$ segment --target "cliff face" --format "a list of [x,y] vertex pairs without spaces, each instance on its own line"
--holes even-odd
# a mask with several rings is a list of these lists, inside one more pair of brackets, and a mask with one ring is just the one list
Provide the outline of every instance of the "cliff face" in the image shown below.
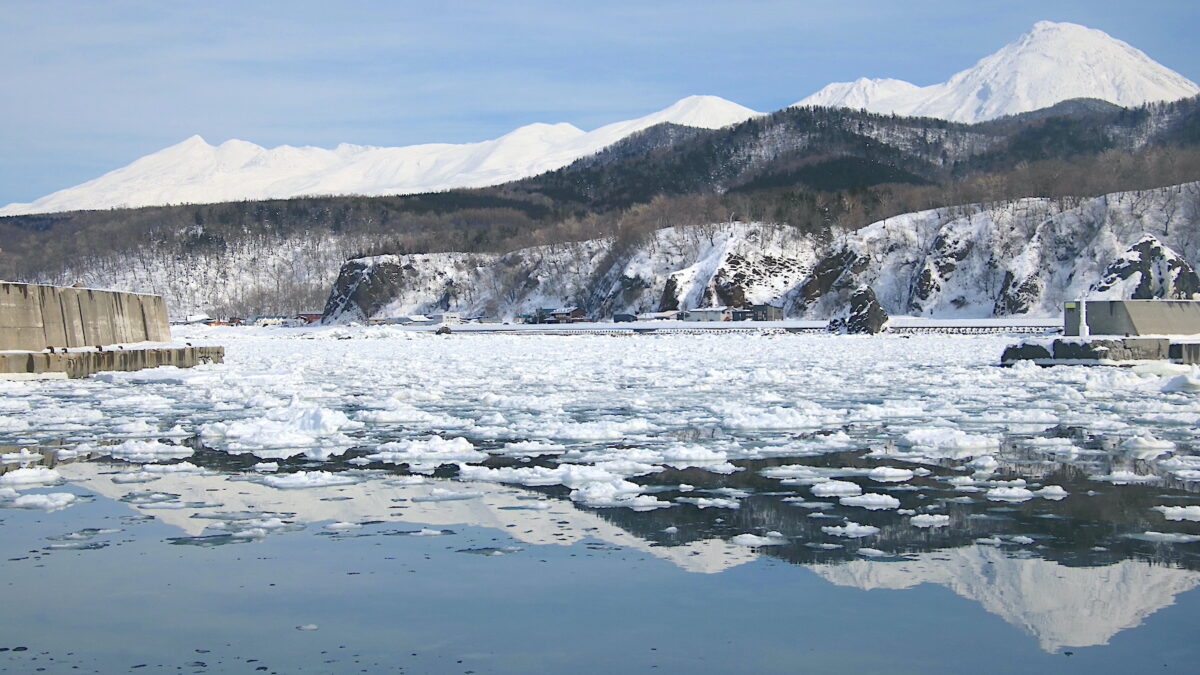
[[1064,301],[1088,295],[1134,297],[1143,291],[1180,297],[1196,292],[1197,280],[1188,261],[1200,257],[1200,182],[1080,200],[1033,199],[931,210],[889,218],[823,244],[791,227],[756,223],[731,223],[662,229],[640,242],[621,242],[605,239],[519,250],[503,255],[451,253],[380,256],[346,262],[325,309],[328,322],[444,311],[509,318],[543,307],[577,305],[593,317],[720,305],[776,304],[791,317],[827,319],[844,311],[857,289],[870,287],[886,314],[970,318],[1017,314],[1056,315]]

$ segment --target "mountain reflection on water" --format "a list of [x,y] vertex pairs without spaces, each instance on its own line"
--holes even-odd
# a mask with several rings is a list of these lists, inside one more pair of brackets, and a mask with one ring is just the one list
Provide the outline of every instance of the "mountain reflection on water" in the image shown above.
[[[335,537],[420,533],[411,528],[469,526],[495,529],[527,546],[574,545],[590,541],[642,551],[693,573],[713,574],[766,557],[805,567],[834,584],[865,589],[903,589],[926,583],[942,585],[1032,635],[1046,651],[1105,644],[1118,632],[1134,627],[1200,582],[1200,559],[1190,547],[1138,539],[1143,532],[1172,529],[1153,507],[1194,500],[1182,485],[1101,485],[1087,478],[1092,469],[1064,462],[1052,467],[1017,452],[996,476],[997,480],[1018,476],[1064,487],[1070,497],[1001,504],[947,488],[938,470],[899,484],[872,484],[860,475],[842,478],[900,500],[901,509],[932,510],[950,517],[946,527],[919,528],[895,510],[869,510],[796,497],[806,490],[761,475],[763,470],[797,460],[739,461],[742,471],[723,476],[696,468],[665,471],[642,480],[662,497],[736,495],[739,508],[700,508],[686,504],[650,511],[586,508],[569,501],[562,486],[537,488],[454,480],[450,465],[433,472],[443,477],[409,474],[406,469],[351,462],[356,453],[319,465],[299,460],[283,462],[279,472],[319,468],[348,481],[344,484],[287,489],[272,487],[247,468],[253,458],[216,452],[192,440],[197,452],[186,460],[198,469],[160,473],[142,483],[115,482],[138,466],[100,458],[52,463],[66,481],[180,529],[181,535],[170,542],[205,546],[250,543],[266,536],[284,535],[317,523],[337,523],[319,533]],[[859,452],[841,452],[803,459],[809,467],[869,470],[880,463]],[[848,521],[879,528],[879,532],[865,539],[832,538],[820,528]],[[768,532],[783,535],[770,545],[747,546],[731,543],[739,534]],[[511,460],[492,457],[491,464],[508,464]],[[1113,459],[1092,458],[1110,468]]]
[[[290,332],[228,332],[226,365],[109,374],[76,381],[0,384],[0,539],[9,600],[42,623],[0,614],[0,631],[17,631],[64,657],[75,645],[57,634],[87,636],[97,673],[137,666],[122,653],[100,654],[110,625],[134,624],[147,635],[141,647],[172,671],[177,650],[191,651],[193,632],[219,633],[227,643],[280,644],[270,656],[283,673],[321,667],[329,650],[351,642],[383,663],[441,644],[440,658],[487,654],[484,670],[616,672],[660,665],[675,672],[794,671],[798,659],[818,659],[813,671],[879,670],[899,657],[910,672],[963,672],[981,658],[1007,660],[1008,669],[1065,667],[1088,673],[1143,665],[1146,649],[1186,673],[1195,658],[1189,631],[1200,609],[1200,552],[1200,460],[1193,442],[1200,423],[1200,371],[1164,364],[1134,368],[997,368],[994,364],[1009,338],[990,336],[847,337],[762,334],[637,336],[434,336],[362,327]],[[118,621],[79,626],[96,607]],[[327,625],[294,645],[295,626]],[[184,622],[150,621],[175,608]],[[446,671],[416,657],[415,672]],[[855,589],[908,589],[897,593],[863,593]],[[193,614],[175,601],[206,606]]]

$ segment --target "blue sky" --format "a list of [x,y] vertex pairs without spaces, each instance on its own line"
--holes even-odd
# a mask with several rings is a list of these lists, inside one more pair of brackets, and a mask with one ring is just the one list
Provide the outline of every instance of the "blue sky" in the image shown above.
[[1194,29],[1200,22],[1200,1],[852,0],[834,3],[802,0],[569,2],[565,0],[316,2],[303,0],[225,2],[4,0],[0,18],[0,203],[27,201],[92,178],[197,133],[213,144],[235,137],[270,147],[283,144],[331,147],[341,142],[382,145],[485,140],[532,122],[569,122],[585,129],[648,114],[690,94],[715,94],[761,111],[780,109],[832,82],[861,77],[895,77],[923,85],[940,82],[1018,37],[1039,20],[1071,21],[1104,30],[1192,80],[1200,82],[1200,55]]

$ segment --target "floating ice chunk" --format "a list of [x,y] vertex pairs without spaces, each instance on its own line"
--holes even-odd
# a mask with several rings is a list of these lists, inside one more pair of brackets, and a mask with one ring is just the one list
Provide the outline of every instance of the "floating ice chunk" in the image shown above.
[[416,502],[435,502],[462,501],[474,499],[481,497],[483,493],[471,491],[464,491],[442,488],[432,488],[428,494],[421,496],[412,497],[411,501]]
[[62,476],[56,470],[43,467],[18,468],[0,476],[0,487],[32,486],[56,484],[62,481]]
[[903,482],[911,479],[915,475],[912,470],[885,466],[881,466],[872,469],[867,473],[868,478],[878,482]]
[[1138,435],[1129,438],[1121,444],[1122,449],[1129,455],[1137,459],[1150,460],[1174,450],[1176,446],[1173,442],[1158,439],[1148,432],[1144,431]]
[[986,498],[991,501],[1018,502],[1023,502],[1034,498],[1034,493],[1028,489],[1023,487],[996,487],[988,490],[986,494]]
[[160,433],[158,427],[143,420],[135,420],[127,423],[114,425],[110,430],[114,435],[126,437],[156,437]]
[[672,506],[670,502],[659,500],[652,496],[641,494],[642,486],[619,479],[608,482],[589,482],[570,492],[570,499],[588,506],[605,508],[624,507],[637,511],[643,511]]
[[315,631],[319,629],[319,626],[315,624],[304,624],[294,627],[300,631]]
[[989,537],[977,538],[975,541],[977,544],[995,546],[999,546],[1003,544],[1003,540],[998,537],[992,536],[994,537]]
[[9,433],[20,432],[28,430],[31,426],[29,422],[21,418],[5,415],[0,415],[0,433]]
[[487,459],[487,453],[476,450],[472,443],[462,436],[448,439],[437,436],[429,438],[386,443],[378,446],[377,452],[366,456],[370,460],[394,464],[409,463],[415,461],[460,462],[479,462]]
[[[201,425],[199,435],[206,440],[225,440],[228,451],[234,453],[248,452],[265,459],[283,458],[304,453],[320,460],[350,444],[343,431],[361,428],[361,423],[352,421],[342,412],[304,404],[294,399],[289,406],[271,409],[262,417],[226,422],[214,422]],[[319,450],[304,450],[318,445],[324,446]]]
[[1196,535],[1177,533],[1167,533],[1151,531],[1146,531],[1140,534],[1127,535],[1131,538],[1158,543],[1192,543],[1200,541],[1200,535]]
[[911,524],[916,527],[923,528],[936,528],[945,527],[950,524],[950,516],[941,514],[922,514],[913,516],[909,519]]
[[985,453],[999,448],[999,440],[991,436],[969,434],[959,429],[940,427],[912,429],[903,436],[903,442],[919,450],[923,455],[932,457],[963,458]]
[[336,532],[351,531],[361,529],[363,526],[357,523],[339,521],[325,525],[325,529]]
[[506,443],[499,454],[514,457],[533,457],[545,455],[557,455],[566,452],[566,447],[560,444],[547,441],[527,440],[528,441],[512,442]]
[[810,488],[813,495],[819,497],[842,497],[858,495],[862,493],[862,488],[855,483],[847,481],[828,480],[823,482],[815,484]]
[[126,484],[145,483],[160,479],[161,475],[155,474],[145,471],[129,472],[119,473],[111,476],[111,481],[116,484]]
[[994,472],[999,466],[999,462],[991,455],[984,455],[974,459],[965,466],[970,469],[977,472],[986,473]]
[[144,440],[132,439],[113,446],[102,446],[101,450],[116,459],[134,462],[150,462],[190,456],[195,452],[188,446],[165,444],[157,440]]
[[283,489],[297,489],[317,487],[322,487],[353,484],[359,481],[356,477],[321,471],[299,471],[293,473],[278,475],[269,475],[262,478],[262,482],[272,487]]
[[734,536],[731,540],[732,543],[739,546],[750,547],[776,546],[786,544],[787,540],[780,532],[774,531],[769,531],[764,536],[760,536],[748,533]]
[[1167,520],[1178,521],[1200,521],[1200,505],[1192,505],[1188,506],[1158,506],[1153,509],[1162,513]]
[[767,478],[788,479],[795,481],[809,479],[813,482],[820,482],[825,481],[828,477],[826,474],[812,467],[801,465],[784,465],[782,466],[768,467],[759,471],[759,474]]
[[30,452],[27,448],[21,448],[18,452],[12,453],[5,453],[0,456],[0,462],[7,463],[25,463],[43,460],[43,454]]
[[862,538],[874,535],[880,532],[880,528],[868,525],[863,525],[848,520],[843,526],[826,526],[821,528],[822,532],[834,536],[848,538]]
[[278,471],[279,467],[279,464],[275,462],[271,462],[267,463],[256,463],[252,468],[255,472],[266,473]]
[[670,526],[663,529],[662,532],[669,534],[675,534],[679,532],[678,527],[674,526]]
[[698,446],[674,446],[661,451],[661,462],[675,469],[683,469],[695,467],[716,473],[728,475],[742,469],[730,463],[726,452]]
[[1162,386],[1161,391],[1165,393],[1180,392],[1195,393],[1200,391],[1200,376],[1194,370],[1192,373],[1179,375],[1172,378]]
[[887,510],[899,508],[900,502],[897,498],[887,495],[872,493],[867,493],[862,495],[841,497],[839,501],[841,505],[846,506],[860,507],[869,510]]
[[1139,474],[1129,471],[1115,471],[1110,474],[1104,475],[1096,475],[1089,477],[1095,481],[1106,481],[1116,485],[1131,484],[1137,484],[1158,482],[1163,479],[1157,475]]
[[143,465],[142,470],[154,474],[207,474],[211,473],[209,470],[186,461],[167,464],[149,464]]
[[790,503],[797,507],[821,511],[830,509],[835,505],[831,502],[819,501],[809,501],[802,497],[785,497],[782,501],[786,503]]
[[1038,490],[1034,491],[1035,495],[1041,498],[1054,501],[1065,499],[1069,494],[1065,489],[1057,485],[1048,485]]
[[422,529],[409,533],[410,536],[427,537],[444,535],[446,532],[440,529],[422,528]]
[[694,505],[701,509],[712,508],[740,509],[741,503],[736,499],[695,497],[697,498],[685,497],[679,497],[674,500],[681,503],[689,503]]
[[857,550],[857,555],[868,557],[888,557],[890,554],[879,549],[863,547]]
[[1021,535],[1010,536],[1009,540],[1014,543],[1022,545],[1028,545],[1034,543],[1034,539],[1030,537]]
[[76,495],[69,493],[50,493],[48,494],[27,494],[19,496],[11,502],[11,507],[27,509],[38,509],[50,512],[61,510],[66,508],[76,501]]

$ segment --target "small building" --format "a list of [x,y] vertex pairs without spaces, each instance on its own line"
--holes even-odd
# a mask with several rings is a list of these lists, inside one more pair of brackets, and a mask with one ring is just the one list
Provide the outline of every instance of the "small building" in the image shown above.
[[[1138,300],[1090,301],[1086,302],[1086,318],[1089,335],[1123,336],[1168,335],[1200,335],[1200,301],[1182,300]],[[1066,302],[1064,308],[1064,336],[1080,336],[1080,302]]]
[[303,321],[307,324],[314,324],[320,322],[323,316],[323,313],[317,312],[303,312],[296,315],[295,318]]
[[715,306],[717,307],[696,308],[682,312],[680,318],[685,321],[694,322],[727,321],[733,321],[733,310],[725,306]]
[[559,308],[538,310],[536,323],[555,324],[575,323],[588,321],[586,314],[576,306],[571,306]]
[[614,314],[612,319],[614,323],[636,322],[638,319],[638,317],[632,314],[626,313],[618,313]]

